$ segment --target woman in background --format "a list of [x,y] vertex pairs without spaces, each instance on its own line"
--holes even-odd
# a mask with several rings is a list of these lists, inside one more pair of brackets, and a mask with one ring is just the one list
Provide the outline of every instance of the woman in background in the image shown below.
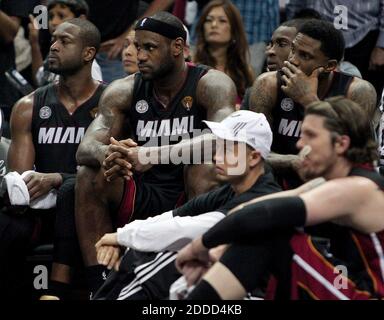
[[196,50],[194,57],[194,62],[207,65],[225,73],[233,80],[236,86],[238,95],[237,105],[240,104],[245,92],[246,88],[251,86],[254,80],[254,75],[249,63],[249,48],[241,16],[237,8],[229,0],[213,0],[205,6],[196,28],[197,37]]
[[128,75],[133,74],[139,71],[137,63],[137,50],[134,44],[135,32],[136,31],[132,29],[128,34],[125,39],[124,46],[122,52],[122,58],[123,66],[124,70]]

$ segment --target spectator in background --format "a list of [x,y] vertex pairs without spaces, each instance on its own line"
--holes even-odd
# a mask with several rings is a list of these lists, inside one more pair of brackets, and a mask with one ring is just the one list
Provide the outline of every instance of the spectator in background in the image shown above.
[[252,85],[254,79],[252,71],[248,63],[248,59],[249,51],[243,24],[239,11],[230,1],[224,0],[215,0],[210,2],[204,9],[197,25],[197,38],[196,53],[194,57],[195,62],[207,65],[225,73],[232,78],[236,85],[238,97],[237,104],[241,103],[246,88]]
[[[150,16],[158,11],[167,10],[172,4],[174,0],[156,0],[150,1],[128,0],[123,1],[117,0],[106,0],[102,1],[90,0],[86,0],[90,9],[89,19],[97,26],[101,33],[102,41],[100,51],[97,56],[97,60],[102,70],[103,80],[109,83],[114,80],[122,78],[126,76],[124,70],[121,66],[121,53],[123,49],[126,37],[129,33],[133,24],[141,15],[146,16]],[[150,3],[148,7],[144,2]],[[147,7],[143,14],[142,13],[145,7]]]
[[[88,4],[83,0],[47,0],[48,14],[48,24],[50,36],[62,22],[64,22],[74,18],[79,18],[86,19],[89,12]],[[54,81],[59,79],[59,75],[53,73],[48,70],[48,61],[43,59],[39,42],[39,28],[35,21],[34,17],[30,14],[29,35],[29,39],[32,50],[32,72],[34,81],[37,86],[42,86]],[[92,65],[92,76],[95,80],[102,81],[102,77],[100,67],[95,60]]]
[[[382,75],[384,68],[384,0],[378,0],[357,1],[349,0],[325,0],[321,1],[307,0],[291,0],[286,6],[287,19],[289,19],[302,9],[306,8],[315,9],[327,20],[337,25],[342,32],[346,43],[345,60],[350,62],[356,66],[360,71],[364,79],[372,83],[375,88],[378,95],[381,93],[384,83],[384,78]],[[336,7],[337,6],[347,14],[344,17]],[[344,28],[340,22],[347,23]]]
[[237,6],[241,14],[250,47],[251,65],[254,70],[256,77],[260,74],[264,65],[265,57],[265,48],[271,37],[274,30],[278,27],[280,14],[279,13],[279,0],[232,0],[233,4]]
[[[232,2],[238,9],[242,19],[250,48],[250,63],[256,76],[258,76],[262,71],[264,64],[266,43],[268,43],[274,30],[279,26],[279,0],[233,0]],[[197,31],[196,22],[193,22],[191,29],[191,33],[192,43],[195,44],[197,36]],[[197,17],[200,17],[204,5],[211,2],[207,0],[197,0],[198,6],[198,12]]]
[[10,136],[8,124],[12,106],[21,96],[14,87],[9,84],[4,73],[9,69],[15,67],[15,55],[13,42],[20,26],[23,18],[27,18],[33,7],[34,2],[27,0],[14,1],[10,0],[2,0],[0,3],[0,108],[4,111],[5,121],[3,129],[3,133],[6,137]]
[[101,67],[103,78],[107,83],[109,83],[117,79],[125,77],[126,75],[122,66],[120,58],[126,36],[132,24],[138,17],[138,12],[139,0],[130,0],[124,1],[110,0],[106,1],[86,0],[89,6],[90,10],[89,18],[97,27],[100,30],[102,43],[97,57],[97,61]]
[[122,59],[124,71],[125,71],[127,75],[133,74],[139,71],[137,63],[137,50],[134,44],[135,32],[136,31],[132,29],[128,34],[125,39],[125,41],[122,53]]

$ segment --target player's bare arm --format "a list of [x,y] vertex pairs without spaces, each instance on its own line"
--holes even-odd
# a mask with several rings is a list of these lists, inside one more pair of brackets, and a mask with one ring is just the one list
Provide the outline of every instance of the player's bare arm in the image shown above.
[[[197,99],[199,104],[206,108],[207,112],[207,120],[212,121],[222,121],[226,116],[235,111],[236,89],[232,80],[222,72],[214,70],[209,70],[199,81],[197,89]],[[150,157],[150,163],[160,163],[169,161],[170,154],[179,154],[185,151],[195,150],[195,148],[201,149],[204,144],[202,140],[214,140],[213,136],[209,135],[203,135],[188,140],[184,140],[178,144],[172,145],[168,145],[157,147],[143,148],[137,148],[136,154],[130,154],[129,156],[138,159],[138,152],[146,152],[146,158]],[[133,163],[136,163],[135,169],[139,171],[146,171],[150,166],[137,165],[137,160],[132,160]]]
[[374,182],[364,177],[346,177],[329,181],[315,189],[305,192],[300,195],[305,204],[307,213],[306,221],[306,225],[312,225],[331,220],[337,223],[351,227],[364,233],[376,232],[384,227],[384,217],[382,213],[384,209],[384,197],[383,193]]
[[124,79],[118,80],[114,82],[106,89],[101,98],[99,104],[99,114],[89,127],[85,135],[83,140],[78,149],[76,157],[79,165],[85,165],[93,167],[98,167],[102,166],[107,154],[112,137],[119,140],[125,137],[124,123],[132,100],[134,81],[134,77],[131,76]]
[[8,154],[9,170],[21,173],[25,171],[30,170],[33,168],[35,156],[35,151],[32,139],[31,125],[32,121],[33,105],[34,94],[32,93],[18,101],[13,108],[10,121],[11,133],[12,138]]
[[[259,76],[255,81],[253,85],[251,90],[250,105],[250,110],[256,112],[265,114],[266,117],[271,126],[273,125],[273,120],[272,111],[276,103],[277,97],[277,81],[276,72],[268,72]],[[290,169],[294,166],[298,159],[297,155],[284,155],[271,152],[268,158],[268,162],[274,169],[279,171],[284,170]]]
[[250,110],[256,112],[265,114],[266,117],[271,126],[273,125],[272,111],[276,103],[277,99],[277,81],[276,72],[268,72],[259,76],[254,82],[251,90],[250,103]]
[[[28,170],[33,170],[35,159],[35,149],[33,143],[31,127],[32,122],[33,106],[34,92],[29,95],[24,97],[17,102],[12,110],[11,119],[11,133],[12,139],[8,154],[8,160],[10,171],[18,171],[20,174]],[[53,188],[59,188],[62,182],[62,176],[58,173],[43,173],[36,172],[28,174],[24,179],[30,195],[31,201],[47,193]]]
[[376,92],[373,86],[367,81],[358,78],[354,78],[348,90],[346,97],[352,100],[362,106],[366,111],[370,118],[372,120],[376,109],[377,96]]

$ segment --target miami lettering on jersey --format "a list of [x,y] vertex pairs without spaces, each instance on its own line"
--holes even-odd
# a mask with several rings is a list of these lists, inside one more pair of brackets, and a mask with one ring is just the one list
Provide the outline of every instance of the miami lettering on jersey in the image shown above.
[[290,137],[294,136],[295,137],[299,137],[301,129],[302,121],[292,120],[282,118],[279,125],[278,132],[280,134],[286,136],[290,136]]
[[79,144],[83,138],[85,133],[85,127],[65,127],[67,128],[59,127],[53,127],[49,128],[41,127],[40,129],[39,127],[38,142],[40,144]]
[[159,137],[174,136],[181,135],[189,133],[193,133],[194,127],[194,116],[185,116],[185,117],[169,119],[147,121],[143,120],[138,120],[136,130],[136,134],[139,141],[143,141],[147,138],[154,137]]

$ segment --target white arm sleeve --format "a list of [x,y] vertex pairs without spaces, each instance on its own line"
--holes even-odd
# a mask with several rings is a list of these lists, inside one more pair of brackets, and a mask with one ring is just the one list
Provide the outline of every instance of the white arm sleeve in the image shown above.
[[135,233],[138,228],[145,224],[146,225],[150,225],[154,223],[157,223],[161,221],[165,221],[173,218],[173,213],[172,211],[168,211],[164,213],[153,217],[150,217],[144,220],[140,220],[138,219],[131,222],[127,224],[123,227],[117,229],[117,240],[119,244],[120,245],[128,247],[133,233]]
[[141,251],[157,252],[166,250],[175,251],[179,250],[192,240],[205,232],[226,216],[223,213],[215,211],[211,212],[192,217],[190,216],[181,217],[177,216],[170,219],[155,222],[157,223],[142,223],[135,228],[128,231],[125,229],[129,224],[123,228],[118,229],[117,236],[119,244],[128,247]]

